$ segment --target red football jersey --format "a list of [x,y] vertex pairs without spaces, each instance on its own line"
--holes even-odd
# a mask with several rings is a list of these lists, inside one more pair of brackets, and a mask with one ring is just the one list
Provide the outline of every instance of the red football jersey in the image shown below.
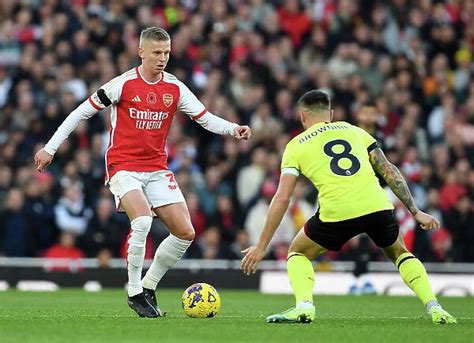
[[138,172],[147,172],[167,169],[167,162],[166,141],[175,111],[182,111],[195,120],[204,115],[207,111],[204,106],[197,98],[184,84],[171,74],[164,72],[161,79],[154,83],[147,82],[141,75],[138,66],[113,79],[89,97],[89,101],[97,110],[101,110],[111,104],[110,137],[109,145],[105,154],[106,174],[106,184],[117,171],[124,170]]

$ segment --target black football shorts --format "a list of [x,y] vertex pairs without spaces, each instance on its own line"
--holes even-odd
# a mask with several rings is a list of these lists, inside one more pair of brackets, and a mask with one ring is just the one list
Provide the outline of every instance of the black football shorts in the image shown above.
[[399,226],[393,210],[384,210],[365,215],[360,217],[350,219],[337,222],[322,222],[319,217],[319,211],[305,223],[304,229],[307,236],[316,243],[329,250],[338,252],[347,241],[361,233],[366,233],[378,247],[383,248],[389,246],[395,242],[398,236],[399,230]]

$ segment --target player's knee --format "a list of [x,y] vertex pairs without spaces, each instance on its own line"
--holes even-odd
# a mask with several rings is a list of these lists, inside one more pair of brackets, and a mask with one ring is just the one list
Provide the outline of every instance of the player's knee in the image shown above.
[[288,249],[288,253],[287,254],[288,256],[293,253],[298,253],[301,251],[298,251],[297,246],[296,247],[294,240],[290,245]]
[[286,259],[288,260],[289,258],[295,256],[300,255],[302,254],[292,251],[289,249],[287,255]]
[[400,256],[405,253],[409,253],[409,252],[403,245],[399,244],[394,244],[394,245],[384,248],[384,252],[389,259],[394,263],[395,263],[399,256]]
[[195,232],[193,228],[191,227],[188,228],[182,232],[176,235],[179,238],[183,240],[192,241],[194,240],[195,236]]
[[152,217],[148,216],[141,216],[131,221],[131,232],[128,241],[128,253],[137,254],[141,254],[141,250],[145,248],[146,240],[148,234],[150,230],[152,223]]
[[287,256],[288,256],[296,254],[300,254],[300,255],[304,254],[304,253],[306,249],[304,246],[295,239],[289,246]]
[[299,249],[292,249],[290,245],[290,249],[289,247],[287,255],[287,260],[292,257],[295,256],[304,256],[310,259],[310,258],[303,250]]
[[404,247],[402,246],[398,248],[395,252],[395,259],[397,259],[402,255],[408,253],[410,253],[410,251],[409,251]]
[[140,216],[131,221],[132,234],[136,232],[141,233],[145,233],[147,234],[150,230],[152,223],[153,218],[150,216]]

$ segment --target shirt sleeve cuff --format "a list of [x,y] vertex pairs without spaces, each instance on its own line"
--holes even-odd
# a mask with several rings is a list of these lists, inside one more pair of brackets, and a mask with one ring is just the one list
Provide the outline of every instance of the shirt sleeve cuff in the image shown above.
[[377,148],[379,148],[378,144],[377,142],[373,142],[367,149],[368,153],[369,153],[373,150]]
[[288,168],[282,168],[281,171],[282,174],[290,174],[296,176],[297,178],[300,174],[299,170],[295,168],[291,167],[286,167]]
[[47,146],[45,146],[44,149],[48,154],[53,155],[55,154],[56,150],[53,149]]

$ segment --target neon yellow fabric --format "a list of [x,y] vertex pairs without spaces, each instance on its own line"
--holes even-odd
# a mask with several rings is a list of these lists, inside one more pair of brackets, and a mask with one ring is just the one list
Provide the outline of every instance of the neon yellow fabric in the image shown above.
[[393,208],[386,192],[381,187],[369,160],[367,148],[377,141],[362,129],[345,122],[341,121],[332,123],[317,123],[290,141],[287,145],[282,158],[281,168],[287,170],[295,169],[308,178],[319,191],[320,219],[325,222],[335,222],[353,218],[379,211]]
[[[397,258],[396,264],[399,269],[399,272],[402,278],[407,285],[416,295],[422,302],[425,306],[430,300],[436,300],[436,297],[432,289],[426,270],[421,262],[410,253],[404,253]],[[409,259],[403,260],[408,257],[414,257]]]
[[287,262],[287,266],[288,276],[295,295],[296,301],[296,307],[302,301],[313,302],[314,272],[314,270],[311,262],[306,256],[295,253],[289,255]]

